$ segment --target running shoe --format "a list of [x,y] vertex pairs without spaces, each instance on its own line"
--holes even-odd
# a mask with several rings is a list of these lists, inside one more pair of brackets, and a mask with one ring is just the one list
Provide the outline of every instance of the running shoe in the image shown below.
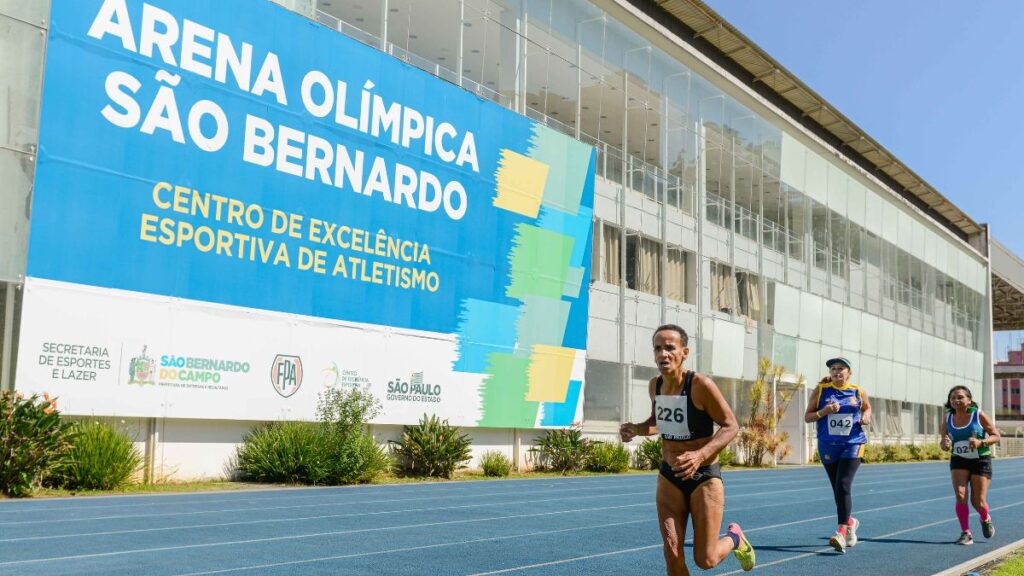
[[846,533],[845,542],[847,548],[854,547],[858,542],[858,538],[856,533],[859,527],[859,520],[851,517],[848,524]]
[[995,532],[994,526],[992,520],[990,519],[987,521],[982,521],[982,528],[983,534],[986,539],[990,539],[994,536]]
[[847,547],[846,540],[847,536],[844,535],[837,531],[834,535],[830,538],[829,543],[836,551],[844,555]]
[[974,542],[973,537],[970,531],[964,531],[960,536],[955,543],[959,545],[972,545]]
[[754,549],[744,535],[739,525],[735,523],[730,523],[727,528],[727,532],[733,535],[740,543],[734,548],[733,552],[744,571],[749,571],[753,569],[756,563],[756,557]]

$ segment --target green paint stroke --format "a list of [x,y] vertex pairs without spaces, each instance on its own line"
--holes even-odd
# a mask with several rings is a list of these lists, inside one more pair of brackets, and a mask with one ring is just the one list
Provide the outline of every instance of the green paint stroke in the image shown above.
[[531,358],[521,358],[502,353],[491,353],[489,357],[488,374],[483,383],[482,401],[483,415],[477,426],[490,427],[516,427],[531,428],[535,425],[540,403],[525,401],[529,386],[528,371]]
[[541,124],[535,124],[530,142],[531,146],[527,155],[532,158],[548,165],[549,171],[543,197],[542,204],[576,215],[579,209],[582,195],[593,153],[593,147],[568,137]]
[[579,298],[580,291],[582,287],[584,271],[586,270],[583,268],[572,267],[567,270],[565,280],[563,291],[563,295],[574,299]]
[[575,240],[566,235],[522,223],[517,225],[513,248],[509,257],[511,281],[505,292],[507,296],[521,299],[528,296],[540,296],[553,299],[560,299],[564,291],[564,287]]
[[570,308],[570,302],[535,296],[527,296],[522,298],[524,304],[520,308],[520,314],[517,320],[516,326],[518,346],[523,349],[532,350],[533,346],[539,344],[554,346],[562,346]]

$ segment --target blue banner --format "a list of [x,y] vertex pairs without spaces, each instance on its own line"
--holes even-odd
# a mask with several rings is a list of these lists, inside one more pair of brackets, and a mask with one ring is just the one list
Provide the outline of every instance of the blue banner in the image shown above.
[[[586,336],[595,154],[592,148],[267,1],[54,0],[46,63],[37,172],[31,220],[28,275],[36,278],[322,318],[456,335],[451,371],[476,375],[480,426],[564,426],[579,421]],[[383,354],[368,343],[355,354]]]
[[[552,239],[518,233],[523,224],[570,242],[563,260],[545,263],[543,254],[520,255],[521,263],[548,277],[547,294],[575,307],[564,345],[585,349],[586,290],[563,290],[563,283],[586,286],[592,197],[592,149],[269,2],[167,2],[55,0],[49,42],[28,270],[29,276],[315,316],[450,333],[458,329],[460,311],[472,300],[517,306],[521,301],[510,286],[518,243],[529,251]],[[543,291],[544,278],[522,280],[528,292]]]

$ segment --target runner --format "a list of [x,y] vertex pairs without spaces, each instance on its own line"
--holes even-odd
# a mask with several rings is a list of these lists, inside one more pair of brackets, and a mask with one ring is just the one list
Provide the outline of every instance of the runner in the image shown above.
[[969,510],[967,504],[967,489],[970,484],[971,502],[981,520],[982,532],[986,539],[992,538],[995,533],[986,498],[986,494],[992,477],[992,455],[990,446],[999,442],[1000,434],[992,421],[973,400],[971,392],[966,386],[959,385],[952,388],[948,394],[945,406],[948,413],[945,431],[940,444],[943,450],[952,450],[950,461],[952,482],[956,499],[955,510],[962,532],[955,544],[970,545],[974,542],[969,526]]
[[732,550],[743,569],[749,571],[755,566],[755,552],[737,523],[728,524],[726,537],[718,538],[724,511],[725,493],[717,455],[738,433],[736,417],[715,383],[708,377],[683,368],[689,353],[687,334],[680,326],[664,324],[655,331],[653,341],[655,360],[661,375],[650,380],[648,389],[653,404],[650,417],[642,423],[625,423],[619,428],[623,442],[629,442],[636,436],[650,436],[660,432],[663,440],[663,458],[657,484],[656,501],[668,576],[688,576],[683,550],[688,517],[693,519],[693,553],[695,563],[702,569],[715,568]]
[[836,532],[830,539],[830,545],[841,553],[857,544],[857,531],[860,522],[851,516],[852,508],[852,484],[856,473],[862,461],[863,452],[867,439],[863,427],[870,423],[872,411],[868,397],[859,387],[849,382],[852,369],[850,361],[845,358],[833,358],[826,362],[830,376],[821,380],[817,388],[814,402],[809,402],[805,417],[807,423],[817,422],[818,452],[829,478],[833,491],[837,510],[838,524]]

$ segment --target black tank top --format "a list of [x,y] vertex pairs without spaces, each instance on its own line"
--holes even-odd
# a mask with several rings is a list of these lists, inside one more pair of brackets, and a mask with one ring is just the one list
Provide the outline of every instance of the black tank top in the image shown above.
[[655,406],[656,425],[664,440],[692,440],[712,437],[714,430],[714,423],[708,413],[697,408],[691,400],[691,388],[696,373],[692,371],[687,371],[684,378],[684,384],[678,396],[662,396],[661,391],[663,379],[660,375],[656,383]]

